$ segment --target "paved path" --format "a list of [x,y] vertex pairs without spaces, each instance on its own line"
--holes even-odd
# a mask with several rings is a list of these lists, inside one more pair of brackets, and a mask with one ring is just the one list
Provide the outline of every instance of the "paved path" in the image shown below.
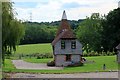
[[94,73],[83,73],[69,74],[35,74],[21,73],[16,73],[11,75],[12,78],[118,78],[118,72],[98,72]]
[[44,63],[32,63],[26,62],[22,60],[12,60],[13,63],[17,69],[48,69],[46,70],[51,69],[58,69],[56,70],[60,69],[64,69],[61,67],[49,67]]

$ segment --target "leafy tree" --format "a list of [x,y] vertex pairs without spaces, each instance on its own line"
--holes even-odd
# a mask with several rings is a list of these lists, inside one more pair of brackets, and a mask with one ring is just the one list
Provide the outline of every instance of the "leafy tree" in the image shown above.
[[55,36],[55,35],[57,28],[56,26],[52,26],[44,24],[39,24],[33,23],[35,22],[29,23],[25,22],[24,24],[26,29],[24,38],[25,39],[21,40],[21,44],[29,44],[44,43],[51,43]]
[[113,11],[110,11],[102,23],[103,27],[102,38],[102,44],[106,53],[108,51],[113,51],[116,46],[120,43],[120,8],[116,8],[118,9],[114,9]]
[[76,31],[77,38],[81,41],[79,42],[82,42],[84,48],[82,48],[88,52],[92,51],[93,50],[99,52],[101,51],[100,47],[101,49],[101,36],[100,32],[102,31],[101,22],[103,18],[101,18],[103,17],[98,14],[100,13],[95,13],[90,16],[92,17],[87,17],[87,19],[80,23],[80,24]]
[[12,4],[14,3],[11,2],[3,2],[2,5],[2,58],[4,63],[4,61],[5,55],[9,55],[13,52],[11,51],[15,51],[16,49],[16,45],[19,44],[20,40],[24,34],[24,26],[23,26],[21,21],[18,21],[15,17],[14,13],[13,12]]

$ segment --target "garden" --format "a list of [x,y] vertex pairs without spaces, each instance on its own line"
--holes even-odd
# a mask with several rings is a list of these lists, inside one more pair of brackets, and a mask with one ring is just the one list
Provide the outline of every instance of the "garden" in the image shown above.
[[[118,69],[118,65],[116,61],[116,56],[114,55],[101,55],[103,54],[99,55],[89,56],[85,56],[83,57],[87,60],[86,61],[83,66],[73,67],[64,67],[64,69],[62,70],[34,70],[20,69],[16,69],[14,65],[12,64],[12,60],[17,59],[21,59],[27,62],[34,63],[46,63],[53,60],[52,53],[51,45],[49,44],[33,44],[31,45],[21,45],[17,47],[17,51],[10,57],[8,57],[5,59],[5,63],[3,69],[4,72],[18,72],[39,73],[72,73],[87,72],[100,72],[117,71]],[[106,65],[106,69],[104,71],[103,67],[104,63]],[[36,49],[34,53],[32,55],[32,51],[35,49]],[[42,52],[45,51],[46,48],[47,50],[46,52]],[[34,47],[34,48],[31,47],[35,46]],[[41,47],[42,46],[44,47]],[[45,53],[47,54],[44,54]],[[40,57],[41,56],[43,57]]]

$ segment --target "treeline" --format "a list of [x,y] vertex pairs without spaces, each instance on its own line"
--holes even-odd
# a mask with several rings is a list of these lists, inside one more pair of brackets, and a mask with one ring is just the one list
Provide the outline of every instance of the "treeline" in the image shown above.
[[[93,13],[90,17],[86,17],[86,19],[82,20],[83,19],[76,20],[78,21],[72,20],[68,20],[69,23],[79,41],[82,43],[83,47],[83,51],[86,51],[87,53],[96,52],[100,53],[102,52],[106,52],[106,54],[109,50],[111,52],[115,51],[115,47],[120,43],[120,8],[118,8],[111,11],[107,14],[109,15],[101,15],[98,13]],[[25,44],[42,43],[51,43],[53,40],[56,34],[57,28],[59,27],[60,23],[60,21],[55,21],[50,23],[48,22],[43,22],[39,23],[35,22],[24,22],[25,28],[26,28],[25,32],[25,36],[24,37],[21,41],[21,44]]]
[[56,30],[58,29],[56,28],[58,27],[49,25],[34,23],[30,22],[26,22],[24,23],[25,27],[25,35],[23,39],[21,39],[21,43],[19,44],[29,44],[44,43],[48,43],[52,41],[54,39]]
[[120,42],[120,8],[116,8],[118,9],[114,9],[114,10],[109,12],[108,15],[105,15],[103,16],[98,13],[95,13],[91,15],[92,16],[86,18],[86,20],[81,23],[80,24],[78,28],[76,30],[76,35],[77,37],[83,45],[83,50],[87,52],[88,53],[92,52],[93,51],[98,52],[100,54],[103,52],[107,53],[108,51],[112,52],[116,52],[116,47]]
[[[19,44],[29,44],[44,43],[51,43],[53,40],[56,34],[57,29],[59,26],[61,21],[56,21],[52,22],[40,22],[42,23],[34,22],[25,22],[23,23],[25,27],[25,35],[23,39],[21,39],[21,43]],[[76,30],[75,29],[80,25],[78,24],[84,20],[80,19],[78,21],[72,20],[68,20],[68,21],[72,27],[72,29]]]

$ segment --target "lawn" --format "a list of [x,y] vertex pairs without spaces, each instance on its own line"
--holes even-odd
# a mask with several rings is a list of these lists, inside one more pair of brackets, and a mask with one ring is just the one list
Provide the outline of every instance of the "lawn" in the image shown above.
[[50,43],[45,43],[43,44],[33,44],[23,45],[19,45],[17,48],[16,52],[14,53],[19,54],[27,54],[40,53],[52,53],[52,47]]
[[12,63],[11,59],[5,59],[5,63],[2,68],[3,68],[3,71],[9,71],[10,72],[15,69],[15,67]]
[[[5,68],[4,66],[3,71],[7,72],[11,72],[9,71],[14,72],[22,72],[37,73],[73,73],[86,72],[90,72],[101,71],[99,72],[103,71],[118,70],[118,65],[116,61],[115,62],[116,58],[115,56],[98,56],[96,57],[86,57],[87,60],[92,61],[94,60],[94,63],[87,63],[83,65],[85,66],[73,67],[64,67],[64,69],[62,70],[29,70],[19,69],[15,69],[10,60],[7,59],[5,62]],[[52,59],[30,59],[32,60],[28,59],[25,59],[25,61],[37,63],[42,63],[40,62],[45,63],[48,61]],[[105,65],[106,63],[106,70],[103,70],[102,68],[104,63]]]

